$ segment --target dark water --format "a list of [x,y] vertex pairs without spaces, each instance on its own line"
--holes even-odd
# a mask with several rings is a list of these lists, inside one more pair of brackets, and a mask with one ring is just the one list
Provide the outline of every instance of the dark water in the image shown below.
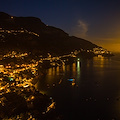
[[[99,57],[95,57],[92,59],[81,59],[70,65],[69,65],[53,68],[48,69],[47,74],[44,78],[37,83],[37,87],[38,87],[40,91],[51,96],[55,99],[57,105],[56,110],[61,114],[62,114],[64,119],[67,120],[77,120],[79,117],[79,120],[120,120],[120,54],[116,54],[116,56],[109,58]],[[75,85],[71,85],[73,83],[67,80],[74,77],[75,81]]]

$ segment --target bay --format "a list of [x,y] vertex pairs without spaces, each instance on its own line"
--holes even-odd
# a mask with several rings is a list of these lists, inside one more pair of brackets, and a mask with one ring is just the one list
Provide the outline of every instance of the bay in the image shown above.
[[[90,59],[86,59],[78,58],[76,62],[72,64],[68,65],[62,65],[64,66],[50,68],[47,70],[47,74],[40,80],[37,82],[36,86],[39,90],[41,92],[50,96],[52,96],[56,103],[56,108],[57,112],[63,116],[63,119],[68,120],[74,120],[79,118],[81,120],[120,120],[120,54],[116,52],[115,56],[107,58],[108,57],[94,57]],[[75,79],[75,81],[73,82],[68,80],[70,79]]]

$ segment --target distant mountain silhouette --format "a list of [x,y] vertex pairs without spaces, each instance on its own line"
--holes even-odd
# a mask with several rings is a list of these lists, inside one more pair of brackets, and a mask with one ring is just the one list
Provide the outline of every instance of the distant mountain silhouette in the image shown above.
[[[17,49],[34,50],[38,50],[42,52],[50,52],[55,54],[59,54],[68,53],[74,50],[85,49],[85,50],[88,49],[92,50],[95,46],[96,47],[98,46],[88,41],[74,36],[70,36],[65,32],[62,30],[61,29],[50,26],[45,25],[39,18],[33,17],[19,17],[11,16],[6,13],[2,12],[0,12],[0,47],[6,49]],[[21,32],[17,32],[15,31],[20,31],[21,30]],[[24,32],[22,32],[23,29]],[[1,31],[4,30],[6,31]],[[13,32],[8,32],[11,31]],[[37,34],[38,36],[35,35]]]

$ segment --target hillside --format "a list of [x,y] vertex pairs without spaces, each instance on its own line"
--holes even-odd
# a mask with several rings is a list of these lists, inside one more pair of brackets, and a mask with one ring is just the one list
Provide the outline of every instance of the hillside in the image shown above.
[[31,50],[45,52],[50,52],[54,54],[61,54],[68,53],[74,50],[86,49],[90,49],[91,50],[96,47],[98,46],[88,41],[74,36],[70,36],[62,30],[61,29],[50,26],[45,25],[39,18],[33,17],[17,17],[6,14],[8,13],[0,12],[0,47],[8,50],[11,49],[19,49],[33,51]]

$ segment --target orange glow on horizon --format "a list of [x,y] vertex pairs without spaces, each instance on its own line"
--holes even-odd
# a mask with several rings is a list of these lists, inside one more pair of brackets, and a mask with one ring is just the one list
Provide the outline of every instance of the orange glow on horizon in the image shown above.
[[110,51],[115,52],[120,52],[120,43],[110,43],[106,44],[102,44],[102,48],[103,47]]

